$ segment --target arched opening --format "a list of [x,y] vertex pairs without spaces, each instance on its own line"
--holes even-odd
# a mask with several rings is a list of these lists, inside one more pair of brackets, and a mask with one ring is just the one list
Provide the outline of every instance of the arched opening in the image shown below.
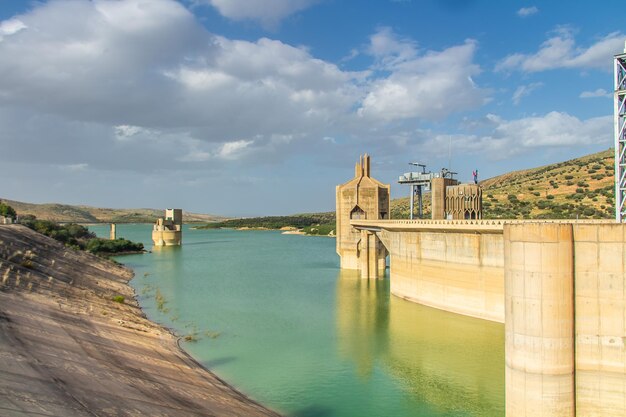
[[350,219],[366,219],[366,214],[358,205],[354,207],[350,213]]

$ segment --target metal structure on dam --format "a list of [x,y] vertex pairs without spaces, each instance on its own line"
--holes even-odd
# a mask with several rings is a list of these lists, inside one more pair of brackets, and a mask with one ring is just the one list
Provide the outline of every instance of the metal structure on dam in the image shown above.
[[[568,416],[625,416],[626,409],[626,224],[612,221],[486,220],[475,219],[463,220],[477,199],[465,199],[470,188],[460,194],[443,181],[431,185],[433,220],[389,220],[389,187],[371,177],[369,156],[365,155],[356,166],[354,179],[336,187],[337,252],[341,260],[341,268],[359,270],[363,279],[383,278],[388,255],[391,294],[411,301],[468,316],[504,323],[505,339],[506,416]],[[481,197],[479,189],[473,195]]]

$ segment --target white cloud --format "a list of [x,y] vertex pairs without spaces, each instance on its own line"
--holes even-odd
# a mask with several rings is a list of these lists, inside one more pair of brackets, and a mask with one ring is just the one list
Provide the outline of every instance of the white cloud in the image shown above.
[[567,113],[552,111],[543,116],[537,116],[509,121],[501,120],[494,132],[494,137],[507,139],[515,147],[523,147],[528,148],[550,146],[561,146],[566,147],[571,146],[610,143],[612,135],[612,116],[606,116],[598,117],[582,120]]
[[493,114],[488,114],[482,124],[487,128],[484,134],[458,134],[446,135],[442,134],[426,135],[427,139],[420,145],[431,154],[440,157],[446,157],[450,140],[455,154],[474,154],[486,155],[493,160],[503,160],[523,153],[536,151],[542,148],[552,147],[561,149],[585,146],[610,145],[612,141],[612,116],[604,116],[582,120],[566,113],[558,112],[551,112],[541,116],[535,116],[512,120],[507,120]]
[[269,28],[273,27],[286,17],[309,7],[318,2],[320,0],[202,0],[201,3],[208,3],[217,9],[219,13],[228,18],[235,20],[254,20],[258,21],[264,26]]
[[[364,140],[378,129],[391,131],[404,122],[418,124],[425,120],[440,120],[451,114],[482,106],[488,93],[475,85],[471,78],[481,72],[474,62],[477,45],[473,40],[438,51],[420,50],[414,40],[402,38],[384,28],[373,34],[368,51],[376,63],[362,72],[350,72],[315,57],[305,48],[266,38],[250,41],[228,39],[208,32],[184,6],[174,0],[58,0],[36,4],[29,12],[14,18],[23,23],[22,29],[0,42],[0,125],[11,151],[0,154],[0,160],[33,160],[31,148],[41,149],[37,164],[48,160],[57,166],[87,163],[90,169],[124,169],[140,171],[194,169],[210,159],[212,165],[254,160],[255,165],[279,160],[304,149],[318,152],[320,146],[331,146],[333,141],[319,138],[342,136],[341,145]],[[2,22],[3,27],[22,27]]]
[[623,43],[624,34],[617,32],[610,33],[593,44],[585,48],[577,46],[571,29],[562,27],[557,29],[555,35],[542,43],[538,51],[532,54],[526,54],[518,53],[510,55],[505,58],[496,65],[496,71],[512,71],[517,70],[525,72],[536,72],[560,68],[596,68],[609,70],[611,66],[611,57],[620,51]]
[[219,152],[219,157],[226,159],[235,159],[244,152],[244,150],[250,146],[254,141],[240,140],[237,141],[229,142],[223,144]]
[[27,27],[21,20],[17,19],[11,19],[4,21],[0,22],[0,43],[5,36],[13,35],[27,28]]
[[453,46],[442,51],[429,51],[419,54],[414,42],[400,39],[388,28],[383,28],[372,37],[369,50],[378,60],[378,66],[384,70],[390,72],[389,76],[373,80],[358,112],[359,116],[387,121],[412,118],[422,118],[432,120],[439,120],[452,113],[480,107],[486,100],[487,92],[476,86],[471,77],[480,74],[480,68],[473,61],[477,45],[476,41],[468,40],[463,45]]
[[544,85],[540,82],[535,82],[537,83],[533,83],[526,85],[522,85],[517,88],[514,93],[512,98],[514,105],[518,105],[523,97],[530,95],[534,91]]
[[521,8],[517,11],[517,15],[521,17],[527,17],[535,14],[539,12],[539,9],[535,6],[530,6],[532,7],[527,7]]
[[60,168],[64,170],[72,172],[77,172],[84,171],[90,166],[86,163],[78,163],[76,164],[61,165]]
[[602,97],[609,98],[613,97],[613,93],[608,92],[604,89],[600,88],[593,91],[585,91],[581,93],[579,97],[582,98],[593,98]]
[[146,130],[138,126],[122,125],[114,126],[115,135],[117,139],[122,140],[141,134],[146,132]]

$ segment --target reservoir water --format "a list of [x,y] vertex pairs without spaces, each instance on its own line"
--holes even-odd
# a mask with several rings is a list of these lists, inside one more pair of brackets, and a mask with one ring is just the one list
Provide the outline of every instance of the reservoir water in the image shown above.
[[[183,247],[152,248],[151,225],[117,225],[118,236],[142,242],[152,253],[119,257],[119,261],[134,269],[135,277],[131,283],[148,318],[171,328],[188,339],[180,344],[202,364],[249,396],[287,416],[302,417],[366,417],[370,416],[479,417],[504,417],[504,325],[453,314],[411,303],[390,295],[389,280],[362,280],[353,272],[339,270],[334,239],[281,234],[273,231],[194,230],[184,226]],[[108,236],[108,226],[91,226],[99,236]]]

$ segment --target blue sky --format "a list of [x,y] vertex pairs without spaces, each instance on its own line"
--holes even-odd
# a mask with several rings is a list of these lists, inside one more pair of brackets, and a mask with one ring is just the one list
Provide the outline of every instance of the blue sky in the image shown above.
[[264,215],[333,210],[335,185],[349,180],[360,153],[372,154],[373,176],[391,185],[394,198],[408,193],[394,182],[415,160],[435,171],[450,165],[463,181],[477,168],[482,179],[513,170],[556,162],[610,148],[613,141],[612,56],[623,52],[626,35],[618,1],[588,2],[463,1],[235,0],[62,0],[40,1],[0,0],[0,161],[3,173],[0,197],[32,202],[55,202],[112,207],[180,207],[189,211],[233,215]]

